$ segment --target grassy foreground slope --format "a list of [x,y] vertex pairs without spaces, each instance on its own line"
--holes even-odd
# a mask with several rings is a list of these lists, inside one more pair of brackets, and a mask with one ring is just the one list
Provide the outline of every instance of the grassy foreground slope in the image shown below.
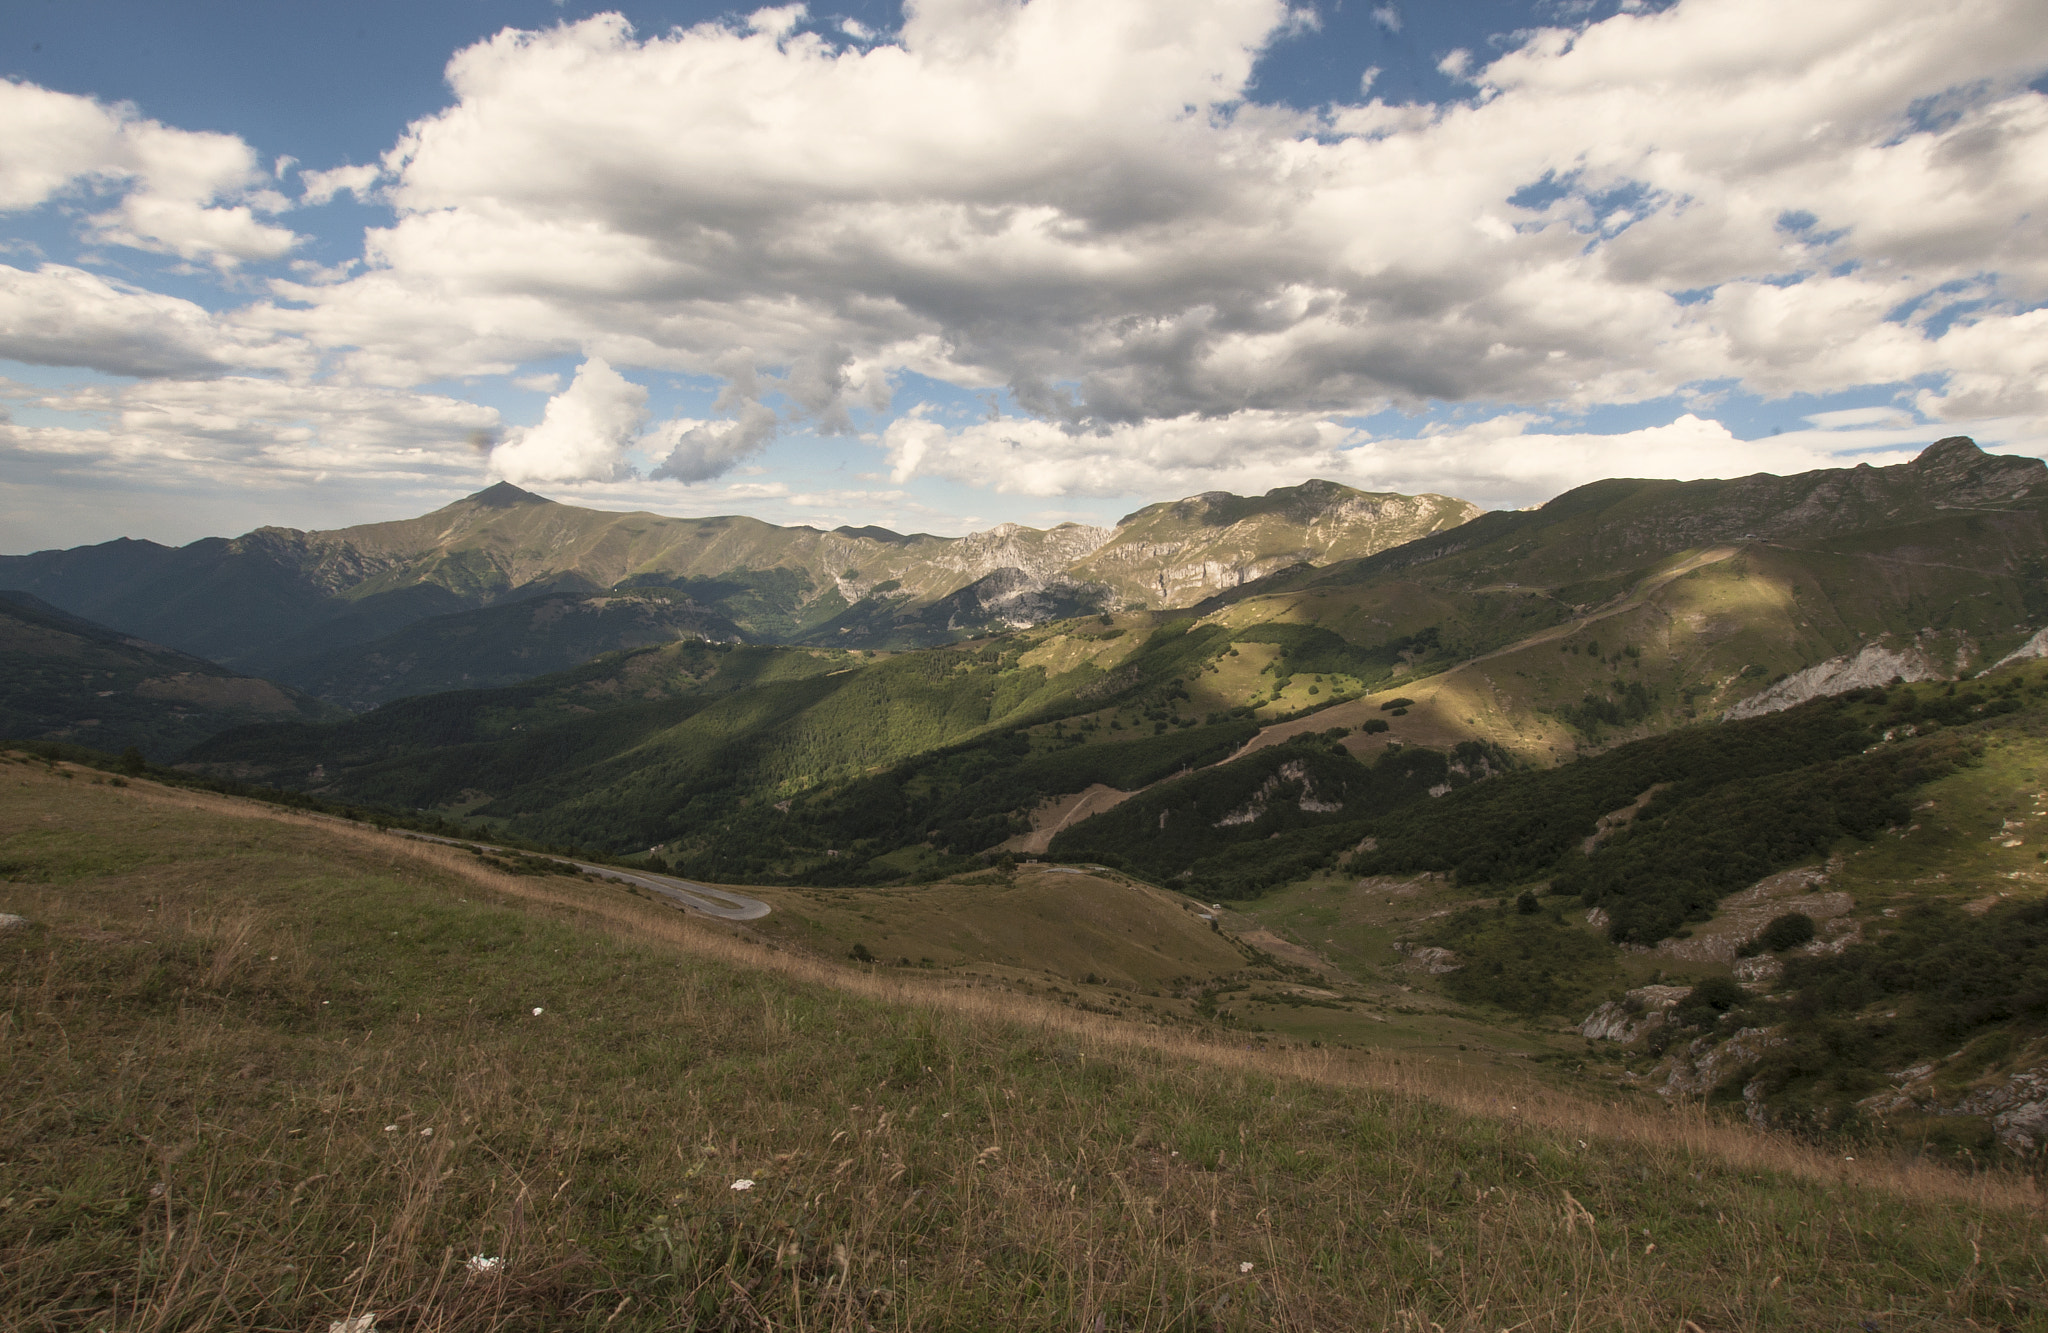
[[1033,1007],[1003,991],[922,989],[794,961],[586,880],[516,878],[365,830],[25,762],[0,767],[1,907],[29,919],[0,938],[7,1082],[0,1139],[0,1321],[20,1329],[303,1329],[374,1313],[376,1328],[1670,1329],[2015,1327],[2036,1322],[2045,1273],[2030,1190],[2010,1181],[1825,1159],[1761,1136],[1569,1103],[1529,1085],[1426,1089],[1426,1069],[1202,1048]]

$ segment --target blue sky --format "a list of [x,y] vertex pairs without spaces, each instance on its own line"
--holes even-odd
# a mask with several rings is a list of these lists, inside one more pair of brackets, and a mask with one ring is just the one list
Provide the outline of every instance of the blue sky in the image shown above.
[[274,522],[311,529],[416,513],[501,478],[577,504],[957,533],[999,522],[1107,522],[1149,501],[1210,489],[1261,490],[1310,477],[1523,506],[1600,475],[1722,475],[1899,460],[1948,433],[2016,453],[2048,450],[2048,29],[2028,2],[1855,0],[1794,10],[1753,0],[1421,4],[1260,0],[964,0],[738,8],[513,0],[335,6],[76,2],[15,5],[0,30],[0,470],[0,548],[17,551],[134,535],[175,542]]

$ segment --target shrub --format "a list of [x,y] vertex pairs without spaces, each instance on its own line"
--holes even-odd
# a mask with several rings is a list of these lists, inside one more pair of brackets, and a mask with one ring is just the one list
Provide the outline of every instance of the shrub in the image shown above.
[[1815,937],[1816,927],[1811,917],[1803,913],[1794,912],[1781,915],[1770,921],[1759,935],[1742,949],[1741,956],[1749,956],[1764,952],[1779,953],[1810,941]]

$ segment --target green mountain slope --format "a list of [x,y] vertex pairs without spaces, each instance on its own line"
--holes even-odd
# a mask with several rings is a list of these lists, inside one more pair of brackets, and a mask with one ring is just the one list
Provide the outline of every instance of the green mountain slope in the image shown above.
[[207,736],[246,723],[284,719],[319,721],[338,716],[336,709],[289,688],[229,671],[210,662],[142,641],[68,614],[27,594],[0,592],[0,736],[17,739],[62,740],[114,752],[134,745],[154,760],[172,758]]
[[702,608],[684,593],[666,587],[636,587],[589,594],[551,593],[471,611],[425,618],[369,643],[339,647],[284,665],[279,673],[315,695],[358,711],[410,695],[508,685],[580,664],[605,653],[687,639],[732,642],[744,637],[731,620]]
[[[762,642],[871,647],[929,646],[1108,607],[1198,599],[1284,565],[1365,554],[1464,522],[1477,508],[1442,497],[1377,496],[1318,481],[1254,498],[1214,495],[1142,511],[1115,530],[1064,524],[1045,531],[1008,524],[958,539],[867,529],[784,528],[743,517],[691,519],[579,509],[500,484],[419,518],[324,532],[264,528],[233,540],[210,539],[175,550],[140,541],[0,558],[0,585],[19,588],[79,614],[360,706],[452,682],[528,678],[596,646],[620,647],[661,637],[653,628]],[[598,631],[577,617],[527,627],[525,659],[504,652],[501,617],[452,622],[427,635],[385,640],[419,621],[545,596],[607,593],[635,596],[642,603]]]
[[[1247,751],[1230,781],[1255,788],[1277,776],[1281,761],[1248,756],[1290,742],[1345,748],[1343,784],[1379,791],[1379,756],[1392,744],[1442,752],[1445,766],[1543,765],[1717,715],[1788,673],[1892,637],[1948,671],[2002,654],[2038,624],[2047,551],[2038,461],[1990,458],[1953,440],[1904,467],[1701,483],[1602,483],[1527,514],[1496,515],[1378,556],[1255,583],[1185,619],[1150,612],[1064,621],[949,648],[882,656],[681,646],[606,660],[509,694],[471,693],[388,708],[348,727],[225,735],[193,756],[223,771],[324,788],[347,799],[472,812],[528,836],[626,850],[656,846],[705,877],[780,882],[878,882],[931,873],[1028,832],[1045,803],[1098,787],[1125,793]],[[1282,880],[1303,862],[1242,849],[1270,832],[1254,818],[1205,871],[1187,859],[1158,871],[1202,873],[1212,893],[1246,893]],[[1121,853],[1079,824],[1058,844],[1105,859]],[[1339,834],[1303,830],[1302,856],[1328,858]],[[1346,799],[1309,823],[1342,824],[1366,813]],[[623,682],[632,673],[668,692],[657,705]],[[1720,546],[1696,545],[1731,528],[1758,528]],[[781,676],[758,684],[744,673],[771,661]],[[1820,506],[1819,535],[1792,539]]]
[[[1290,623],[1326,630],[1356,645],[1407,642],[1404,660],[1390,677],[1367,665],[1325,674],[1373,696],[1318,723],[1359,725],[1394,691],[1415,701],[1393,736],[1442,746],[1467,738],[1499,745],[1531,762],[1549,763],[1585,748],[1719,714],[1786,674],[1871,647],[1917,652],[1947,673],[1994,660],[2048,619],[2048,469],[2039,460],[1986,456],[1965,439],[1939,441],[1911,464],[1726,481],[1598,483],[1569,493],[1534,511],[1489,514],[1461,529],[1348,564],[1279,576],[1195,609],[1222,624]],[[1299,707],[1300,683],[1283,699]]]

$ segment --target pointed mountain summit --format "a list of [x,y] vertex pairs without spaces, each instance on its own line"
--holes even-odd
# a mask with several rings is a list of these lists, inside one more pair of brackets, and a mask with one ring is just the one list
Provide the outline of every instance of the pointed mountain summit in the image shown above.
[[528,505],[558,503],[547,498],[522,489],[507,481],[502,481],[466,497],[454,504],[485,508],[502,509]]
[[1943,499],[1952,504],[1968,504],[1987,500],[2016,497],[2021,492],[2048,479],[2048,464],[2037,458],[1987,454],[1968,436],[1953,436],[1936,441],[1910,463],[1902,466],[1924,487],[1945,492]]

